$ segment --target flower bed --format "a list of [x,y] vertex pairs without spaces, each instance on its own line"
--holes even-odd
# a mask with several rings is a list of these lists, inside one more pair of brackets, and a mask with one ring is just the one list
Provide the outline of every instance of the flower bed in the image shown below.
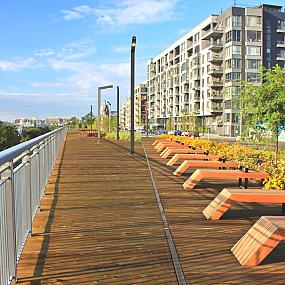
[[170,135],[160,135],[161,138],[175,140],[194,147],[203,149],[209,151],[209,153],[222,155],[226,160],[235,161],[241,162],[243,166],[244,166],[257,171],[264,171],[269,173],[269,178],[264,181],[264,189],[272,189],[281,190],[285,189],[285,156],[280,154],[279,160],[277,165],[274,163],[275,159],[275,152],[273,151],[258,150],[245,146],[238,144],[230,144],[226,142],[215,142],[215,141],[202,138],[193,138]]

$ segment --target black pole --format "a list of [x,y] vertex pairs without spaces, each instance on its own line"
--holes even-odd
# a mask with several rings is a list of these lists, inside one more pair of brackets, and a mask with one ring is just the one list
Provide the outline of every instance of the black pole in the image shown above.
[[135,53],[136,41],[136,37],[134,36],[132,37],[131,52],[131,91],[130,89],[131,97],[131,131],[130,135],[131,141],[131,148],[130,150],[133,155],[134,151],[134,92],[135,74]]
[[120,115],[119,117],[120,108],[119,103],[120,105],[119,98],[119,86],[117,86],[117,140],[118,140],[120,139],[119,134],[119,123]]
[[91,104],[91,108],[90,117],[91,119],[90,130],[92,133],[92,123],[93,118],[92,114],[93,116],[92,111],[92,106]]
[[149,128],[148,113],[148,96],[147,94],[146,107],[146,120],[145,118],[146,122],[146,136],[148,139]]

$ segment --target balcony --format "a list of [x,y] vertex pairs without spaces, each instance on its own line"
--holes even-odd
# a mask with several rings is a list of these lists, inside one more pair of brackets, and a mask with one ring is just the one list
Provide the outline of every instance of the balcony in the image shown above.
[[208,75],[215,76],[219,77],[223,75],[223,69],[221,68],[211,68],[208,73]]
[[276,44],[277,48],[285,48],[285,41],[277,41],[277,46]]
[[200,102],[200,96],[196,95],[193,97],[193,102],[198,103],[196,102]]
[[192,78],[194,81],[199,81],[200,79],[200,74],[194,74]]
[[208,99],[214,101],[219,101],[223,100],[223,95],[220,93],[210,93],[212,94],[208,94]]
[[277,27],[277,31],[276,29],[277,33],[285,33],[285,25],[280,26],[282,25],[278,25]]
[[210,107],[210,112],[213,113],[222,113],[223,112],[223,108],[220,106],[218,105],[214,106],[216,105]]
[[223,88],[223,82],[221,81],[211,81],[210,83],[210,87],[213,88]]
[[276,56],[276,60],[279,61],[285,61],[285,53],[281,54],[277,54]]
[[222,54],[212,54],[209,60],[209,62],[214,63],[221,64],[223,62],[223,58]]
[[210,45],[209,46],[209,50],[215,51],[219,51],[223,49],[223,43],[220,41],[211,41]]
[[220,28],[214,27],[216,28],[212,27],[207,31],[203,32],[202,37],[203,40],[209,40],[211,38],[219,38],[223,36],[223,30]]

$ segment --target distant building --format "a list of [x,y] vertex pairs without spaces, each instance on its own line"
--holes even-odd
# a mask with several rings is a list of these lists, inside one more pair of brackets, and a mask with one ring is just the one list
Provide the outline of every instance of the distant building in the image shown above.
[[[146,81],[145,83],[139,84],[135,87],[135,106],[134,110],[135,114],[135,129],[146,129],[147,101],[147,88]],[[129,96],[128,99],[123,103],[121,111],[121,119],[120,124],[122,129],[130,130],[131,126],[131,101]]]
[[246,8],[238,7],[231,7],[219,15],[211,15],[166,49],[149,61],[148,66],[148,113],[150,125],[157,128],[166,126],[167,121],[173,121],[173,129],[180,128],[180,118],[188,114],[192,114],[197,117],[201,125],[208,127],[211,133],[230,136],[240,135],[243,126],[240,121],[240,107],[238,101],[240,90],[240,79],[258,86],[263,81],[259,74],[259,69],[262,65],[269,69],[277,64],[284,68],[285,58],[285,12],[281,6],[263,4],[259,6]]

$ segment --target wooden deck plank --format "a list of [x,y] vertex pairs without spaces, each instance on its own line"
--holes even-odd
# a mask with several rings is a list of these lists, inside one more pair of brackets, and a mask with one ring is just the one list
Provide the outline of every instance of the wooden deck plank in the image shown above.
[[[19,284],[162,284],[176,284],[176,278],[169,254],[168,248],[156,203],[145,159],[137,155],[131,156],[127,150],[113,147],[110,143],[103,142],[98,144],[97,139],[80,136],[77,132],[69,132],[62,160],[57,163],[41,204],[41,211],[37,214],[33,228],[33,236],[28,240],[18,267]],[[142,147],[140,143],[137,147],[142,153]]]
[[[173,168],[166,165],[164,160],[156,152],[151,145],[152,140],[148,140],[145,144],[151,163],[158,190],[159,190],[166,214],[180,258],[185,276],[188,284],[202,285],[217,284],[248,284],[252,285],[261,284],[283,284],[285,276],[285,261],[284,254],[285,244],[280,244],[262,264],[254,268],[243,268],[238,262],[230,250],[234,245],[262,215],[280,215],[280,205],[256,204],[253,207],[248,204],[240,203],[233,206],[229,212],[225,214],[223,220],[215,221],[206,220],[202,212],[211,201],[215,198],[222,188],[236,186],[236,182],[229,180],[221,181],[213,179],[210,183],[203,181],[199,184],[197,188],[191,191],[181,190],[185,177],[172,176]],[[256,187],[256,185],[250,182],[249,187]]]

